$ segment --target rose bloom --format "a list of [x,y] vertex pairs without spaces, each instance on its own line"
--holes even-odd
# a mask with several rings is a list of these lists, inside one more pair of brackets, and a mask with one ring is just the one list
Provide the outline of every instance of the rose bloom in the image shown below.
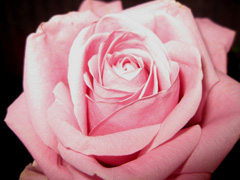
[[67,14],[54,16],[46,23],[42,23],[36,31],[28,37],[26,47],[24,73],[24,91],[9,108],[5,121],[28,149],[35,161],[26,167],[21,175],[20,179],[43,179],[60,180],[83,179],[105,179],[109,180],[144,179],[158,180],[163,179],[210,179],[211,175],[239,139],[240,131],[240,84],[226,75],[227,55],[233,41],[235,32],[218,25],[207,19],[195,19],[188,8],[175,1],[162,0],[154,1],[123,10],[120,1],[116,1],[108,3],[90,0],[86,0],[81,5],[78,12],[71,12]]

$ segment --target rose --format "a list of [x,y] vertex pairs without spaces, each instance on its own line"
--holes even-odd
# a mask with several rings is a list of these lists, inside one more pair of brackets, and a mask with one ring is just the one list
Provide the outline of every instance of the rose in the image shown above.
[[[233,32],[217,25],[206,19],[193,19],[190,10],[178,3],[165,1],[157,1],[131,8],[114,15],[101,16],[108,13],[121,11],[119,1],[111,3],[105,3],[94,1],[85,1],[82,5],[79,13],[75,12],[60,16],[53,17],[48,23],[42,24],[36,32],[28,37],[25,60],[24,91],[8,110],[6,121],[10,127],[19,137],[30,151],[35,160],[34,164],[28,166],[22,174],[21,178],[45,177],[44,174],[51,179],[85,179],[99,177],[105,179],[159,179],[172,178],[195,179],[208,178],[230,150],[239,137],[239,84],[226,75],[226,53],[229,49],[233,39]],[[109,164],[116,167],[108,168]]]
[[173,1],[154,1],[122,11],[120,1],[106,3],[88,0],[82,4],[79,11],[53,17],[49,22],[41,24],[36,32],[28,37],[26,48],[24,78],[24,91],[16,101],[9,107],[6,122],[22,141],[28,149],[35,160],[34,164],[28,166],[22,174],[22,178],[47,177],[51,179],[89,179],[93,178],[114,179],[173,179],[179,177],[185,179],[195,179],[210,178],[210,176],[239,138],[240,121],[239,84],[226,75],[226,53],[229,49],[233,40],[234,32],[228,29],[221,27],[206,19],[194,19],[189,9],[182,5]]

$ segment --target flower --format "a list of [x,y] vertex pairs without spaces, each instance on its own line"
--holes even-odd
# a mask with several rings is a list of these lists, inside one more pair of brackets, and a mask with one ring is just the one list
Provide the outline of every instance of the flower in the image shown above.
[[29,165],[21,175],[23,179],[32,176],[40,178],[58,179],[92,179],[96,178],[109,179],[173,179],[178,177],[186,179],[193,179],[210,178],[211,174],[217,167],[239,138],[240,122],[239,84],[226,75],[226,54],[232,43],[234,36],[234,32],[218,25],[207,19],[195,19],[188,8],[174,1],[160,0],[147,3],[124,10],[121,9],[121,1],[116,1],[109,3],[87,0],[80,6],[79,11],[53,17],[46,23],[41,24],[36,33],[31,34],[27,40],[24,71],[24,91],[10,107],[5,121],[21,140],[28,149],[35,160],[33,165]]

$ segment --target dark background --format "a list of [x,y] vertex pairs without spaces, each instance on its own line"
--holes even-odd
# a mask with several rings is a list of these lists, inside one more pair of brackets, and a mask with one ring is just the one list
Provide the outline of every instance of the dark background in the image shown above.
[[[41,0],[37,1],[31,0],[1,0],[0,31],[0,79],[2,86],[0,96],[0,105],[1,159],[1,176],[11,180],[18,179],[20,173],[26,165],[33,161],[26,149],[14,134],[8,128],[3,121],[5,117],[7,108],[22,91],[22,85],[23,65],[25,42],[27,35],[35,31],[38,26],[41,22],[46,21],[52,16],[56,14],[61,14],[78,9],[81,0]],[[178,0],[183,4],[189,6],[192,10],[195,16],[200,17],[208,17],[220,24],[238,31],[234,44],[229,55],[228,74],[240,82],[240,0]],[[223,162],[214,173],[212,177],[213,180],[224,179],[240,179],[240,155],[240,142],[238,142]],[[126,8],[148,1],[146,0],[123,0],[123,7]]]

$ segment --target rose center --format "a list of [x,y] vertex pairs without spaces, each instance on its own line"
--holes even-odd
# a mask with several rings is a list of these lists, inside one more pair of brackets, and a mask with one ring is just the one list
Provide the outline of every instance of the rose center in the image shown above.
[[138,68],[138,66],[134,63],[133,63],[128,59],[124,59],[122,65],[124,71],[132,71]]
[[117,74],[121,77],[125,79],[130,80],[134,78],[139,72],[140,65],[137,62],[137,60],[130,56],[131,57],[127,57],[121,58],[121,59],[117,61],[117,63],[112,66],[112,68],[115,72]]

